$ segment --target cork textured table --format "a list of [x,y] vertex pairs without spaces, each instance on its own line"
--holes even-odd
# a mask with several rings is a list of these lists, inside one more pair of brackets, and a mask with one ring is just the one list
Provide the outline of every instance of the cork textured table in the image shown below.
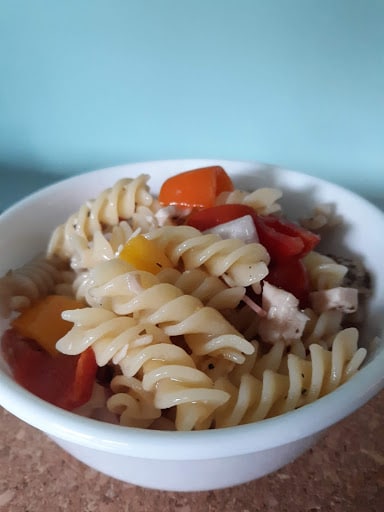
[[115,480],[90,469],[67,454],[40,432],[22,422],[4,410],[0,411],[0,511],[19,512],[155,512],[254,512],[270,511],[283,512],[359,512],[384,512],[384,391],[362,408],[329,430],[321,442],[300,458],[278,471],[259,480],[232,488],[207,492],[185,493],[162,492],[138,487]]

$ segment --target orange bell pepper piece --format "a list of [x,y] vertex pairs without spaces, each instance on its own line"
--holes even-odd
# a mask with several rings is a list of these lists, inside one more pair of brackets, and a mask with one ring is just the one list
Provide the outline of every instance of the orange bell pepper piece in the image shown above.
[[21,336],[35,340],[39,345],[51,355],[55,356],[59,353],[56,349],[56,342],[68,332],[73,324],[62,319],[61,314],[64,310],[75,309],[84,307],[83,303],[69,297],[58,295],[49,295],[39,300],[29,308],[25,310],[11,322],[11,325]]
[[179,205],[185,207],[210,207],[214,205],[216,197],[222,192],[235,190],[231,179],[224,169],[220,166],[210,166],[180,173],[166,180],[160,189],[159,198],[160,203],[164,205]]

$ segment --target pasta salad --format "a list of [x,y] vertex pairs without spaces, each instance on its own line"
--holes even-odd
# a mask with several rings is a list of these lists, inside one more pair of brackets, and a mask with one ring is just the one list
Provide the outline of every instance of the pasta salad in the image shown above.
[[320,204],[299,223],[286,218],[279,202],[283,191],[265,187],[250,191],[238,189],[222,166],[212,166],[179,173],[164,181],[157,196],[151,191],[147,174],[121,179],[85,203],[51,234],[46,251],[21,267],[11,270],[0,279],[0,314],[11,323],[1,339],[2,354],[17,382],[39,397],[59,407],[103,421],[141,428],[176,430],[196,430],[228,427],[262,420],[302,407],[333,391],[356,373],[365,359],[366,349],[359,347],[359,314],[369,290],[369,276],[360,262],[321,253],[317,247],[328,229],[339,220]]

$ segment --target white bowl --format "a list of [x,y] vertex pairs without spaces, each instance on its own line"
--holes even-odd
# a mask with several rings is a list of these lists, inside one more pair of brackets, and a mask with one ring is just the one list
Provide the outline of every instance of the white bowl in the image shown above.
[[[381,335],[384,319],[384,268],[383,264],[384,244],[384,214],[364,199],[338,186],[303,174],[248,162],[200,160],[182,160],[138,163],[106,169],[72,177],[35,193],[13,206],[0,216],[0,235],[1,245],[0,274],[25,262],[45,247],[52,229],[78,208],[83,201],[94,196],[123,176],[134,177],[143,172],[151,174],[150,187],[156,193],[165,178],[178,172],[207,165],[218,164],[225,168],[239,187],[253,189],[267,185],[280,188],[284,191],[283,208],[292,219],[307,213],[315,203],[334,203],[347,225],[329,241],[329,248],[339,253],[356,253],[362,256],[374,279],[374,291],[366,318],[367,329],[362,332],[361,342],[370,352],[362,369],[349,381],[330,394],[298,410],[253,424],[215,430],[187,432],[164,432],[116,426],[81,417],[57,408],[33,396],[13,381],[3,361],[0,361],[0,402],[3,407],[27,423],[43,431],[67,452],[91,467],[115,478],[145,487],[167,490],[188,491],[216,489],[243,483],[275,471],[305,452],[328,428],[360,407],[384,387],[384,351],[382,342],[370,343],[375,335]],[[6,327],[4,320],[1,329]]]

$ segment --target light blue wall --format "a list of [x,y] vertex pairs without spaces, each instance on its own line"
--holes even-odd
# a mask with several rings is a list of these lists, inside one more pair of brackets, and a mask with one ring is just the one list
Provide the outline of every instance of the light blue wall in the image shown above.
[[384,0],[91,0],[0,0],[0,170],[2,206],[33,188],[66,175],[101,167],[138,160],[192,157],[218,157],[234,159],[251,159],[276,164],[328,178],[371,196],[384,197]]

